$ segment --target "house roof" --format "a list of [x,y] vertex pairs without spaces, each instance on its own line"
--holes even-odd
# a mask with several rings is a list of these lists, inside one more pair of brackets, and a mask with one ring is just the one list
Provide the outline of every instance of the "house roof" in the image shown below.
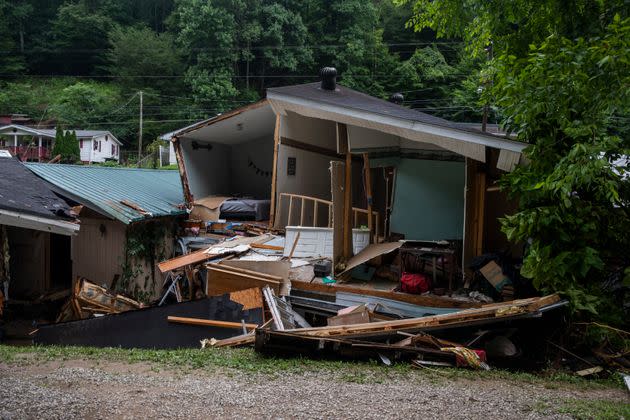
[[[43,129],[30,127],[17,124],[8,124],[10,125],[0,126],[0,134],[11,134],[14,132],[20,133],[20,136],[24,134],[29,135],[40,136],[48,138],[54,138],[56,134],[56,129]],[[104,130],[81,130],[67,129],[64,131],[72,131],[76,132],[77,138],[92,138],[97,136],[108,135],[119,144],[123,145],[110,131]]]
[[10,157],[3,153],[0,157],[0,224],[4,224],[63,234],[73,234],[79,229],[79,225],[74,223],[74,218],[70,213],[70,206],[54,193],[49,184],[37,177],[30,171],[16,158]]
[[187,213],[180,205],[184,200],[180,177],[178,171],[107,167],[92,165],[75,165],[28,163],[25,165],[37,175],[54,185],[58,193],[99,213],[127,224],[156,217],[173,216]]
[[[123,144],[109,131],[105,130],[79,130],[67,129],[64,131],[75,131],[77,138],[92,138],[98,136],[108,135],[119,144]],[[38,131],[50,137],[55,137],[56,133],[56,129],[39,129]]]
[[380,131],[419,142],[431,143],[451,151],[485,163],[485,147],[493,147],[501,150],[501,169],[511,170],[520,159],[521,152],[528,145],[498,135],[483,132],[437,117],[411,109],[338,85],[335,90],[321,89],[319,82],[306,84],[271,88],[267,90],[267,98],[277,114],[286,115],[287,111],[294,112],[308,117],[324,119]]

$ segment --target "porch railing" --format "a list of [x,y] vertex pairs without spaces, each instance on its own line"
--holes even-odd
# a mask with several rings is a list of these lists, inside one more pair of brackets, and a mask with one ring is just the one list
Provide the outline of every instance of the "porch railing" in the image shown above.
[[[280,193],[278,200],[276,219],[282,225],[286,218],[286,226],[301,226],[324,227],[332,227],[332,202],[318,198],[307,196],[288,193]],[[353,207],[352,211],[353,217],[353,228],[357,228],[363,225],[368,226],[368,210],[360,208]],[[373,223],[373,233],[375,238],[378,238],[380,231],[380,214],[376,211],[372,211]],[[288,210],[285,217],[283,210],[288,202]],[[299,212],[299,216],[295,214]]]
[[0,149],[8,150],[13,156],[17,156],[20,160],[24,161],[29,160],[39,160],[43,159],[45,160],[50,159],[51,153],[50,148],[46,147],[30,146],[3,146],[5,147],[0,147]]

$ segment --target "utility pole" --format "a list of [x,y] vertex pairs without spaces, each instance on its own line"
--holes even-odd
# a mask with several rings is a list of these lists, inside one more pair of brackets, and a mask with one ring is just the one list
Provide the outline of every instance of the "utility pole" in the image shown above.
[[142,150],[142,146],[143,126],[143,92],[139,91],[140,104],[139,113],[139,128],[138,149],[138,158],[137,160],[139,165],[140,162]]

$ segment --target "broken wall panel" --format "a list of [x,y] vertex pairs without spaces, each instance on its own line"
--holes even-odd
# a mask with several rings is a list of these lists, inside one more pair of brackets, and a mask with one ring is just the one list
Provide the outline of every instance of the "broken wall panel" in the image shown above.
[[253,308],[245,311],[241,304],[231,301],[229,295],[225,295],[165,306],[142,309],[99,317],[56,324],[39,325],[34,337],[34,344],[91,346],[98,347],[151,348],[161,349],[180,348],[197,348],[201,339],[209,337],[220,339],[231,337],[242,333],[241,328],[216,328],[203,326],[172,324],[167,321],[168,316],[199,318],[235,322],[263,324],[263,308]]

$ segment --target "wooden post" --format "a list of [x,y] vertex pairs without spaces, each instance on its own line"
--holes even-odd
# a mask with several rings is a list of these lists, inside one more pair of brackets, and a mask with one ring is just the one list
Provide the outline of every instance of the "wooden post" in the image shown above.
[[278,156],[280,137],[280,115],[276,115],[276,118],[274,134],[274,149],[272,173],[271,199],[270,208],[270,216],[269,227],[272,228],[275,226],[276,218],[275,219],[276,203],[276,188],[277,172]]
[[371,177],[369,160],[368,153],[363,154],[365,180],[366,188],[367,213],[368,221],[368,227],[370,234],[370,243],[375,242],[379,239],[375,237],[373,227],[372,208],[373,202],[371,181]]
[[313,202],[313,215],[314,213],[313,220],[313,226],[316,227],[318,226],[318,202],[319,201],[315,200]]
[[476,227],[474,247],[475,255],[481,255],[483,252],[483,237],[484,229],[485,207],[486,181],[486,174],[480,171],[476,175],[476,179],[477,199],[475,205]]
[[352,191],[351,187],[352,183],[352,156],[349,149],[347,126],[341,123],[337,123],[337,142],[340,153],[345,154],[345,171],[344,190],[343,219],[343,254],[346,259],[349,259],[352,255],[353,246],[352,241]]
[[304,226],[305,210],[305,199],[303,196],[301,199],[300,218],[300,226]]
[[[177,162],[183,189],[184,197],[187,207],[191,208],[194,202],[194,198],[190,190],[188,179],[186,171],[183,157],[181,149],[181,145],[178,138],[174,137],[171,141],[172,141]],[[91,146],[91,150],[93,149]],[[89,152],[92,153],[92,151]]]
[[288,215],[287,226],[291,226],[291,221],[293,209],[293,195],[290,195],[289,198],[289,204]]
[[344,162],[331,161],[330,172],[331,170],[331,190],[332,204],[329,208],[329,226],[332,226],[333,232],[333,274],[337,272],[336,267],[339,262],[343,259],[343,204],[344,196],[343,192],[344,178]]

